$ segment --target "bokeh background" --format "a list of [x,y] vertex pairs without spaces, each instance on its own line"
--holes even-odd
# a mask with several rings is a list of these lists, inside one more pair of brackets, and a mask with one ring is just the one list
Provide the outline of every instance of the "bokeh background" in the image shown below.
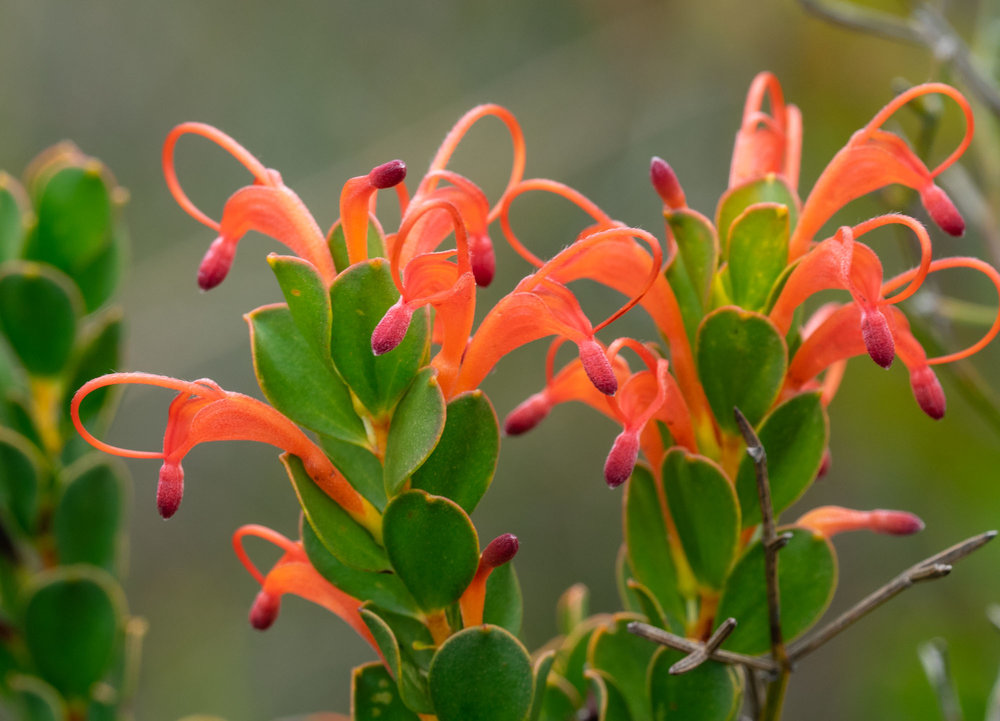
[[[163,137],[176,122],[201,119],[225,129],[282,174],[325,226],[335,220],[341,182],[393,157],[405,158],[416,177],[447,130],[466,109],[485,100],[505,104],[520,116],[528,142],[528,175],[553,177],[578,187],[616,217],[662,234],[658,200],[646,182],[648,158],[660,154],[678,171],[692,206],[710,214],[728,178],[728,158],[748,82],[759,69],[774,70],[806,118],[802,188],[808,188],[830,156],[890,97],[893,78],[928,79],[938,71],[928,52],[848,32],[807,16],[793,0],[612,0],[398,1],[0,0],[0,167],[17,174],[38,150],[65,137],[106,162],[132,195],[126,213],[132,239],[132,267],[122,294],[130,329],[127,367],[190,378],[210,376],[226,388],[256,393],[242,312],[281,298],[263,256],[278,247],[262,236],[245,239],[230,277],[209,295],[197,291],[194,272],[211,235],[176,208],[163,183],[158,156]],[[235,721],[299,717],[314,710],[348,710],[350,667],[371,658],[369,649],[334,617],[296,598],[286,599],[280,620],[266,634],[252,631],[245,616],[257,589],[231,553],[230,535],[239,524],[257,521],[294,534],[297,506],[272,448],[238,443],[198,447],[185,462],[189,484],[182,510],[165,524],[154,508],[155,462],[130,463],[135,480],[127,588],[131,611],[150,621],[136,711],[139,721],[170,721],[199,711]],[[831,410],[833,468],[794,511],[824,503],[912,509],[928,523],[916,538],[838,537],[842,580],[833,608],[843,608],[908,565],[966,536],[1000,525],[1000,436],[944,380],[950,403],[947,418],[935,423],[918,411],[901,366],[885,372],[857,358]],[[534,649],[554,633],[554,601],[566,587],[581,580],[592,589],[594,610],[618,608],[611,574],[620,536],[620,492],[608,491],[601,479],[602,461],[616,430],[602,418],[572,407],[559,409],[532,435],[504,441],[497,478],[475,516],[482,538],[513,531],[523,543],[516,563],[525,593],[524,640]],[[935,636],[947,639],[968,719],[979,719],[1000,661],[1000,637],[984,616],[987,605],[1000,599],[1000,544],[964,561],[948,579],[915,588],[804,662],[793,678],[788,719],[940,719],[917,657],[918,644]],[[179,171],[189,193],[204,207],[215,210],[246,176],[223,152],[191,140],[179,149]],[[160,442],[167,397],[138,390],[124,396],[111,442],[154,449]],[[542,344],[509,356],[485,385],[501,416],[543,383]],[[508,175],[509,142],[497,122],[478,128],[455,162],[496,193]],[[540,254],[551,254],[570,241],[583,219],[557,202],[536,198],[521,210],[527,242]],[[529,269],[501,247],[494,300]],[[960,241],[935,236],[937,254],[988,253],[974,231]],[[950,8],[960,27],[972,28],[976,3],[955,1]],[[977,368],[998,385],[996,349],[978,355]],[[649,338],[653,326],[635,313],[619,330]],[[844,216],[851,223],[876,213],[877,203],[858,202]],[[610,308],[616,299],[596,293],[587,307]]]

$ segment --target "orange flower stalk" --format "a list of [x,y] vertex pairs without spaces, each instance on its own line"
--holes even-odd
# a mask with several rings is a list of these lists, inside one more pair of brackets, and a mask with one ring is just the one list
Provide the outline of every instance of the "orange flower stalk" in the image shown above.
[[517,553],[519,546],[518,539],[513,534],[507,533],[497,537],[486,546],[481,553],[476,572],[472,580],[459,600],[459,605],[462,616],[462,621],[465,628],[482,624],[486,592],[486,583],[491,573],[497,568],[511,561]]
[[[184,474],[181,463],[185,455],[197,444],[210,441],[247,440],[271,444],[299,457],[307,473],[320,488],[377,538],[381,537],[381,517],[375,508],[348,483],[322,451],[288,418],[267,404],[245,395],[223,390],[213,381],[206,379],[190,382],[155,374],[134,372],[106,374],[87,382],[74,395],[70,409],[74,424],[82,437],[99,450],[123,457],[162,459],[157,492],[157,505],[162,517],[169,518],[177,511],[183,495]],[[112,446],[94,437],[83,425],[79,417],[79,404],[90,393],[100,388],[120,384],[148,385],[176,390],[178,394],[169,407],[162,451],[138,451]]]
[[924,523],[919,517],[909,512],[877,509],[870,511],[861,511],[835,506],[823,506],[809,511],[796,521],[795,525],[807,528],[827,538],[843,532],[862,530],[868,530],[876,533],[892,535],[911,535],[924,529]]

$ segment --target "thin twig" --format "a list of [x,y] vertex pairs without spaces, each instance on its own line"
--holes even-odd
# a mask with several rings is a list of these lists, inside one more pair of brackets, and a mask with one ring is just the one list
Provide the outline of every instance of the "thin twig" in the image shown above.
[[[690,654],[703,650],[705,645],[700,642],[685,638],[648,624],[640,622],[632,622],[627,625],[628,631],[639,636],[655,642]],[[706,655],[713,660],[733,665],[742,665],[769,673],[775,673],[779,669],[769,657],[755,657],[720,649],[716,649]]]
[[970,554],[997,536],[997,531],[991,530],[974,536],[922,561],[907,569],[822,628],[808,635],[788,647],[788,659],[793,663],[815,650],[858,620],[916,583],[942,577],[950,573],[953,563]]
[[735,619],[731,617],[725,620],[713,633],[701,648],[691,653],[675,663],[668,670],[668,674],[678,675],[695,669],[709,659],[712,652],[716,651],[736,627],[737,623]]

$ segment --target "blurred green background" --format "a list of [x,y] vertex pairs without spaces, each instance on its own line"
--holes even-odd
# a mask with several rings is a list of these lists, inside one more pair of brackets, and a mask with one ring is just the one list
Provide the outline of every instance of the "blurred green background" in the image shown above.
[[[647,159],[657,153],[674,164],[693,206],[710,215],[728,177],[728,159],[748,83],[758,70],[773,70],[806,118],[802,186],[806,190],[830,157],[890,96],[892,78],[929,79],[935,69],[926,52],[839,30],[805,15],[795,2],[596,0],[290,2],[175,0],[1,0],[0,5],[0,167],[17,174],[41,148],[67,137],[108,164],[132,196],[126,211],[134,260],[123,295],[130,331],[128,369],[215,380],[227,389],[255,392],[243,312],[281,297],[263,257],[278,246],[258,236],[245,240],[229,279],[209,295],[197,291],[194,272],[212,235],[176,208],[163,183],[158,156],[163,136],[178,121],[201,120],[221,127],[282,173],[325,227],[335,219],[341,182],[387,159],[403,157],[418,178],[443,135],[464,110],[483,101],[503,103],[519,115],[528,141],[528,175],[553,177],[581,189],[615,217],[662,234],[659,201],[647,184]],[[371,651],[334,617],[296,598],[287,598],[280,620],[266,633],[253,632],[245,617],[257,589],[230,551],[230,535],[239,524],[257,521],[294,535],[298,508],[272,448],[241,443],[199,447],[186,459],[187,497],[175,520],[161,522],[154,508],[155,462],[131,462],[135,482],[127,588],[131,611],[150,620],[136,715],[141,721],[167,721],[200,711],[235,721],[298,717],[313,710],[348,710],[351,666],[370,659]],[[845,607],[923,556],[1000,523],[999,437],[944,381],[950,404],[945,420],[935,423],[918,411],[901,366],[885,372],[857,358],[831,410],[833,468],[787,516],[821,503],[912,509],[928,522],[916,538],[838,537],[842,581],[833,608]],[[509,530],[522,540],[517,566],[525,592],[525,641],[535,648],[554,633],[554,602],[563,589],[579,580],[591,586],[595,611],[618,608],[611,576],[620,535],[620,493],[606,489],[601,464],[617,430],[595,414],[564,406],[527,437],[505,440],[497,479],[474,517],[485,540]],[[917,644],[936,635],[948,639],[968,718],[979,719],[1000,660],[1000,638],[983,614],[988,603],[1000,600],[999,544],[963,562],[950,578],[916,588],[803,663],[793,679],[786,719],[940,719],[917,657]],[[224,153],[192,139],[179,148],[179,173],[190,195],[213,216],[246,176]],[[517,224],[531,248],[546,256],[571,241],[583,218],[552,199],[526,199]],[[155,449],[164,425],[166,396],[136,390],[124,397],[110,442]],[[496,194],[509,172],[509,142],[498,122],[475,130],[456,165]],[[543,383],[543,345],[514,352],[485,385],[501,416]],[[529,269],[498,242],[499,276],[480,304],[495,300]],[[935,235],[936,255],[985,254],[982,240],[974,231],[959,241]],[[653,325],[636,312],[615,330],[649,338]],[[997,347],[976,357],[981,371],[997,386]],[[878,206],[861,202],[846,211],[849,223],[873,215]],[[971,22],[973,3],[954,2],[959,21]],[[586,306],[607,309],[617,301],[599,293]]]

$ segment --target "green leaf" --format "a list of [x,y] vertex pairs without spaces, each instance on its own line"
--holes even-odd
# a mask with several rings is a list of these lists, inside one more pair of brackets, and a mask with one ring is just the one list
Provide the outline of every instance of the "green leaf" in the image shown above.
[[565,678],[554,672],[549,672],[540,709],[537,717],[538,721],[565,721],[576,717],[577,712],[583,703],[578,692]]
[[787,264],[789,236],[789,211],[787,206],[773,203],[762,203],[751,206],[735,219],[730,229],[728,262],[727,269],[731,286],[733,302],[744,309],[759,311],[764,309],[773,286]]
[[332,319],[332,314],[328,290],[316,269],[311,263],[297,256],[285,256],[272,253],[268,255],[267,260],[278,281],[293,320],[301,336],[313,349],[320,360],[325,364],[332,366],[329,347]]
[[27,198],[24,190],[15,178],[0,170],[0,263],[20,256],[31,212],[27,205]]
[[479,562],[479,547],[475,529],[467,515],[458,505],[446,498],[430,495],[420,490],[409,490],[393,498],[387,506],[383,519],[383,541],[393,568],[424,611],[432,611],[445,608],[458,600],[473,578]]
[[[806,528],[784,528],[792,533],[792,538],[778,553],[778,572],[782,631],[785,642],[793,640],[816,622],[828,606],[836,585],[837,572],[836,557],[829,541]],[[745,552],[732,571],[722,594],[716,616],[720,622],[729,617],[735,618],[738,625],[722,646],[728,650],[753,655],[763,654],[770,650],[770,635],[764,571],[764,554],[759,540]]]
[[590,639],[587,651],[587,661],[590,667],[604,672],[612,679],[625,698],[632,718],[637,719],[651,719],[651,710],[646,685],[646,676],[650,660],[657,649],[656,645],[628,631],[626,626],[631,622],[643,619],[633,614],[618,613],[611,620],[596,629]]
[[658,601],[650,590],[630,577],[626,583],[628,588],[632,595],[638,602],[639,608],[649,623],[660,628],[664,628],[672,632],[683,634],[684,629],[674,625],[668,621]]
[[752,425],[756,425],[774,402],[783,382],[787,366],[786,346],[783,339],[771,321],[762,315],[732,307],[723,307],[707,315],[699,329],[697,347],[697,362],[699,375],[711,408],[721,428],[733,434],[739,433],[733,414],[734,407],[738,407]]
[[399,295],[390,275],[388,262],[382,258],[356,264],[339,275],[330,288],[331,307],[334,320],[331,335],[331,355],[338,371],[365,407],[379,418],[388,413],[411,383],[429,353],[429,316],[425,307],[414,313],[408,332],[399,346],[384,355],[375,357],[371,349],[371,336],[375,327]]
[[561,594],[557,602],[556,615],[558,632],[563,635],[568,635],[584,622],[589,615],[589,590],[583,583],[576,583]]
[[78,291],[70,279],[60,272],[41,264],[23,261],[9,261],[0,267],[0,327],[15,353],[30,374],[40,376],[51,376],[61,373],[69,360],[75,339],[77,319],[82,307],[82,300]]
[[446,404],[437,379],[437,371],[429,367],[421,371],[400,401],[393,415],[386,442],[385,459],[385,488],[387,496],[392,497],[398,493],[412,473],[428,458],[441,437],[445,424]]
[[317,535],[309,523],[304,523],[302,527],[302,542],[310,562],[319,573],[336,587],[355,598],[369,600],[381,608],[399,613],[414,613],[417,609],[416,603],[397,576],[393,573],[366,571],[348,566],[333,556]]
[[662,475],[665,493],[681,544],[692,571],[700,583],[713,589],[721,589],[737,554],[740,526],[740,513],[736,495],[729,480],[715,463],[701,456],[690,454],[683,448],[675,447],[666,454],[663,462]]
[[419,717],[407,708],[399,697],[397,685],[381,662],[374,662],[354,668],[352,674],[352,695],[351,699],[352,721],[419,721]]
[[[822,405],[819,392],[801,393],[778,406],[762,421],[758,434],[766,453],[772,504],[776,515],[796,501],[815,480],[828,442],[829,424],[826,412]],[[760,523],[761,517],[754,465],[749,456],[744,456],[740,464],[735,488],[740,501],[744,528]]]
[[[336,269],[339,274],[349,267],[348,255],[344,233],[341,223],[337,223],[331,232],[327,240]],[[386,253],[381,231],[374,223],[370,221],[368,227],[367,246],[368,258],[386,258]]]
[[432,662],[429,677],[430,690],[436,715],[440,721],[522,721],[529,710],[532,698],[533,671],[528,653],[521,643],[507,631],[499,627],[484,625],[463,630],[453,635],[442,644]]
[[572,685],[578,697],[582,698],[586,696],[588,686],[588,682],[584,675],[584,670],[588,661],[588,649],[592,636],[598,628],[613,621],[611,615],[596,615],[587,618],[584,622],[576,626],[572,632],[568,634],[558,649],[553,671],[562,677]]
[[685,208],[665,211],[664,215],[677,249],[666,270],[666,277],[677,299],[689,338],[694,341],[700,320],[703,316],[709,299],[712,277],[718,261],[718,238],[710,222],[698,212]]
[[40,574],[33,581],[25,602],[24,619],[25,639],[35,665],[41,676],[68,698],[87,696],[91,687],[110,669],[116,644],[120,636],[124,620],[124,599],[120,586],[105,572],[87,565],[65,566]]
[[380,572],[390,569],[388,556],[366,529],[360,525],[335,501],[319,488],[306,472],[300,459],[296,456],[284,452],[280,457],[285,466],[307,521],[328,551],[344,564],[360,570]]
[[534,662],[533,673],[533,682],[532,703],[525,721],[538,721],[541,715],[549,676],[555,657],[555,650],[551,649],[538,655]]
[[17,524],[22,532],[30,536],[36,531],[40,487],[45,460],[34,444],[22,435],[8,428],[0,427],[0,506]]
[[638,614],[643,612],[643,604],[630,587],[628,583],[634,575],[628,561],[627,546],[623,543],[619,548],[615,565],[615,577],[616,585],[623,608],[627,611]]
[[381,462],[369,449],[327,435],[319,434],[320,445],[339,471],[347,478],[351,485],[380,511],[384,510],[387,500],[384,484],[384,470]]
[[[122,312],[120,308],[111,308],[81,328],[73,369],[72,379],[67,388],[64,403],[64,416],[66,425],[69,425],[69,408],[73,395],[77,389],[92,378],[119,368],[123,333]],[[79,413],[81,419],[86,426],[106,407],[114,389],[110,386],[96,390],[88,395],[80,404]],[[67,426],[66,433],[71,433]]]
[[680,652],[663,646],[655,653],[649,672],[648,682],[654,718],[675,721],[734,721],[739,713],[742,697],[742,682],[734,667],[709,660],[691,671],[675,675],[669,673],[669,668],[685,655]]
[[93,454],[82,459],[67,470],[63,479],[63,490],[56,507],[53,524],[57,552],[60,564],[87,563],[114,572],[115,568],[127,492],[124,466],[106,459],[102,454]]
[[492,570],[487,580],[483,616],[484,623],[500,626],[515,635],[520,634],[523,612],[521,589],[512,561]]
[[53,687],[38,677],[17,673],[11,673],[6,679],[15,696],[19,712],[18,718],[22,721],[63,721],[67,714],[65,701]]
[[249,325],[255,373],[262,391],[273,406],[297,423],[317,432],[360,445],[367,445],[367,437],[363,423],[354,411],[349,391],[335,372],[324,364],[300,333],[286,304],[278,304],[259,308],[244,316]]
[[774,203],[786,206],[789,211],[789,221],[790,229],[794,229],[798,215],[799,202],[795,193],[782,178],[772,175],[737,186],[727,191],[722,197],[716,215],[716,225],[718,236],[723,242],[723,257],[729,258],[728,240],[730,236],[730,227],[738,217],[751,205],[762,203]]
[[127,236],[124,228],[119,221],[113,228],[113,240],[89,265],[73,273],[72,278],[82,293],[86,312],[91,313],[112,297],[120,281],[127,258],[125,249]]
[[597,721],[631,721],[632,717],[626,700],[613,677],[601,670],[587,670],[586,676],[592,683],[597,710]]
[[448,403],[444,429],[439,441],[430,456],[413,474],[412,487],[450,498],[471,513],[486,492],[494,476],[499,452],[499,427],[495,411],[486,395],[479,389],[457,395]]
[[366,602],[360,609],[361,617],[371,632],[397,681],[399,695],[408,708],[418,713],[433,713],[433,708],[428,690],[427,669],[434,654],[434,642],[428,629],[422,622],[411,616],[392,613]]
[[624,529],[630,567],[635,578],[653,594],[673,627],[683,628],[686,615],[684,602],[679,590],[677,569],[669,544],[667,527],[657,483],[650,471],[644,465],[637,465],[627,487],[624,502]]

